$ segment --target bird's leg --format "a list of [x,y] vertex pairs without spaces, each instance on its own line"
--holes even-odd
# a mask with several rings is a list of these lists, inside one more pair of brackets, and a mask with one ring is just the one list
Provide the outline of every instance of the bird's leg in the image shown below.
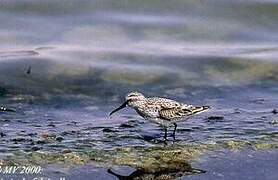
[[165,132],[164,136],[164,140],[166,143],[167,139],[167,127],[164,127]]
[[175,123],[174,124],[174,125],[173,138],[175,142],[175,133],[177,128],[177,124]]

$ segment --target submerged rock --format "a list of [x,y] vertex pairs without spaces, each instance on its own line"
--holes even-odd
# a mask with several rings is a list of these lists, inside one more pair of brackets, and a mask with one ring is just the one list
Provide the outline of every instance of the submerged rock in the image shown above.
[[56,127],[56,125],[52,122],[51,122],[46,126],[52,127]]
[[43,133],[39,136],[44,140],[51,141],[52,141],[56,139],[56,135],[55,134]]
[[45,144],[49,143],[45,140],[40,140],[36,141],[36,144]]
[[106,132],[115,132],[117,131],[110,128],[103,128],[103,130],[101,131]]
[[64,138],[60,136],[58,136],[57,138],[56,136],[56,141],[60,141],[64,140]]
[[0,133],[0,137],[5,137],[7,135],[5,133],[1,131]]
[[278,124],[278,118],[277,120],[273,120],[269,122],[269,124],[274,125]]
[[3,96],[7,94],[8,92],[5,88],[1,87],[0,88],[0,96]]
[[79,154],[74,152],[62,153],[57,153],[45,152],[37,151],[29,154],[29,157],[30,161],[36,164],[46,164],[57,163],[61,164],[62,163],[67,166],[76,165],[82,165],[87,162],[88,162],[89,159],[88,156],[87,156],[83,154]]
[[10,140],[13,141],[15,143],[29,142],[33,142],[34,141],[30,138],[23,137],[21,136],[17,136],[19,137],[15,137],[12,139]]
[[278,112],[278,110],[277,109],[273,109],[272,112],[273,114],[277,114]]
[[31,151],[37,151],[43,149],[41,147],[33,146],[32,148],[31,146]]
[[252,147],[256,150],[260,150],[271,149],[272,148],[272,144],[268,143],[255,143],[257,144],[253,144]]
[[124,149],[122,148],[120,153],[117,153],[117,156],[113,159],[113,163],[120,165],[125,165],[133,167],[142,170],[147,173],[152,173],[160,171],[164,171],[164,169],[179,168],[183,168],[184,164],[187,160],[192,158],[195,156],[200,154],[202,152],[198,149],[187,148],[181,149],[161,148],[153,147],[155,148],[139,149],[128,148]]
[[122,123],[120,126],[120,128],[134,128],[134,125],[132,124],[126,123]]
[[223,142],[224,146],[226,146],[228,149],[233,150],[238,150],[244,147],[249,143],[245,141],[241,141],[227,140],[229,141],[225,141]]
[[66,149],[62,150],[63,155],[64,154],[73,152],[69,149]]
[[240,114],[241,112],[239,108],[235,108],[233,113],[236,114]]
[[211,121],[215,120],[215,121],[219,120],[223,120],[225,118],[222,116],[211,116],[207,117],[208,122],[209,121]]

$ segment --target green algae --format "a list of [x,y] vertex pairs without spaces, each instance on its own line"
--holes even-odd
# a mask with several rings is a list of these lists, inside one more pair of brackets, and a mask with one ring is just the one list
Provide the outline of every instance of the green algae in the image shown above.
[[88,163],[108,167],[115,165],[128,166],[132,167],[145,173],[164,172],[170,170],[176,171],[177,169],[184,170],[188,167],[188,162],[196,160],[203,154],[207,152],[220,151],[224,150],[237,151],[245,149],[249,149],[254,151],[259,150],[266,150],[278,148],[277,132],[272,134],[265,135],[258,139],[253,141],[241,140],[227,140],[200,144],[194,143],[177,142],[170,145],[159,145],[147,147],[143,146],[136,146],[120,147],[109,149],[94,149],[92,148],[77,152],[71,149],[59,152],[49,151],[42,151],[42,150],[31,152],[17,151],[13,153],[13,155],[1,160],[2,164],[16,165],[21,164],[36,164],[40,165],[55,164],[68,167],[78,165],[83,165]]
[[115,164],[120,165],[126,165],[134,167],[138,169],[144,170],[144,172],[149,172],[149,173],[157,171],[163,169],[171,168],[173,166],[183,166],[185,162],[199,155],[200,155],[201,151],[199,149],[181,148],[175,149],[177,148],[152,148],[146,149],[142,148],[138,149],[128,148],[129,149],[124,149],[121,153],[117,154],[116,158],[114,158],[112,162]]
[[253,150],[264,150],[277,149],[278,147],[278,142],[274,143],[257,143],[252,145]]
[[113,82],[117,82],[122,84],[135,85],[141,85],[146,83],[150,83],[161,78],[161,71],[155,71],[152,69],[148,69],[150,70],[143,69],[140,71],[139,71],[135,69],[130,70],[130,68],[122,68],[119,70],[112,70],[104,72],[103,73],[101,76],[101,77],[104,81]]
[[58,164],[71,165],[69,166],[76,165],[82,165],[88,162],[89,160],[88,156],[87,156],[84,154],[74,152],[64,153],[63,154],[59,153],[55,153],[38,151],[36,152],[31,152],[31,153],[27,155],[30,163],[41,164]]
[[223,146],[228,149],[233,151],[237,151],[247,146],[249,143],[248,141],[240,141],[228,140],[230,141],[225,141],[223,142]]
[[213,64],[205,65],[204,68],[204,73],[208,75],[208,76],[212,81],[216,81],[221,84],[226,84],[228,85],[241,83],[246,82],[258,81],[267,77],[270,78],[277,78],[277,67],[276,63],[275,65],[271,63],[262,63],[254,61],[241,61],[238,59],[230,59],[232,60],[228,60],[224,62],[226,63],[220,62],[222,64]]

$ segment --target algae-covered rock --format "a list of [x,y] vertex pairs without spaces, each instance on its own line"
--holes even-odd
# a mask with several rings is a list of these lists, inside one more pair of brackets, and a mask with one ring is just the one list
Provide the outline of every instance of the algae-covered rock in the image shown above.
[[85,154],[80,154],[72,152],[66,153],[52,153],[37,151],[39,152],[34,152],[30,153],[30,161],[36,164],[50,164],[55,163],[69,165],[81,165],[85,163],[89,160],[88,156],[84,155]]
[[165,169],[178,168],[182,168],[187,161],[198,155],[200,155],[201,151],[200,149],[184,148],[177,148],[179,149],[171,148],[162,148],[152,147],[150,148],[129,148],[117,149],[112,160],[114,164],[131,166],[137,169],[142,170],[147,173],[153,173]]
[[241,149],[247,145],[249,143],[245,141],[241,141],[227,140],[229,141],[225,141],[223,142],[224,146],[226,146],[228,149],[233,150],[237,150]]
[[136,170],[128,176],[123,176],[109,169],[108,172],[116,176],[120,179],[173,179],[189,174],[200,173],[204,173],[205,171],[200,170],[192,168],[187,161],[199,155],[203,151],[197,148],[184,148],[160,147],[138,148],[128,148],[119,148],[115,150],[114,157],[111,159],[113,164],[121,165],[130,166],[136,169]]
[[252,148],[255,150],[265,150],[272,149],[276,148],[274,149],[278,148],[278,142],[269,143],[263,142],[260,142],[252,144]]
[[88,156],[84,155],[82,155],[72,152],[68,153],[63,154],[62,158],[63,157],[65,162],[71,164],[83,164],[87,162],[88,162],[89,159]]
[[268,143],[260,143],[252,145],[252,147],[256,150],[270,149],[272,145]]
[[[212,140],[205,143],[195,143],[189,144],[185,142],[177,142],[171,145],[166,145],[158,144],[150,146],[136,146],[120,147],[108,149],[99,149],[95,146],[89,146],[79,151],[70,148],[58,151],[57,150],[49,151],[42,151],[47,149],[47,145],[52,145],[51,142],[58,143],[55,139],[57,137],[47,134],[40,135],[40,139],[44,139],[48,144],[35,144],[33,151],[18,151],[17,153],[13,152],[14,156],[10,162],[12,164],[26,164],[26,163],[43,165],[48,164],[56,164],[68,166],[79,165],[81,164],[92,163],[99,165],[108,166],[112,165],[129,166],[148,174],[160,172],[173,171],[178,172],[186,169],[188,162],[199,157],[204,151],[227,150],[240,150],[244,148],[255,150],[261,150],[278,148],[278,137],[276,132],[264,134],[262,137],[252,141],[242,140],[230,140],[214,141]],[[42,146],[46,146],[46,148],[41,148]]]

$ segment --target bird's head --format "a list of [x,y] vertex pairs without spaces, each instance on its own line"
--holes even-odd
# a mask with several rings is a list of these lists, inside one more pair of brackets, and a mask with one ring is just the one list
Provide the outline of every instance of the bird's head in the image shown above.
[[142,94],[138,92],[132,92],[126,95],[128,96],[125,97],[127,104],[127,105],[132,107],[133,106],[139,101],[141,101],[145,99],[145,96]]
[[111,115],[116,112],[126,107],[127,106],[134,107],[138,105],[138,103],[142,102],[145,98],[146,97],[142,94],[138,92],[130,92],[130,93],[126,95],[125,100],[125,102],[120,106],[111,112],[109,115]]

